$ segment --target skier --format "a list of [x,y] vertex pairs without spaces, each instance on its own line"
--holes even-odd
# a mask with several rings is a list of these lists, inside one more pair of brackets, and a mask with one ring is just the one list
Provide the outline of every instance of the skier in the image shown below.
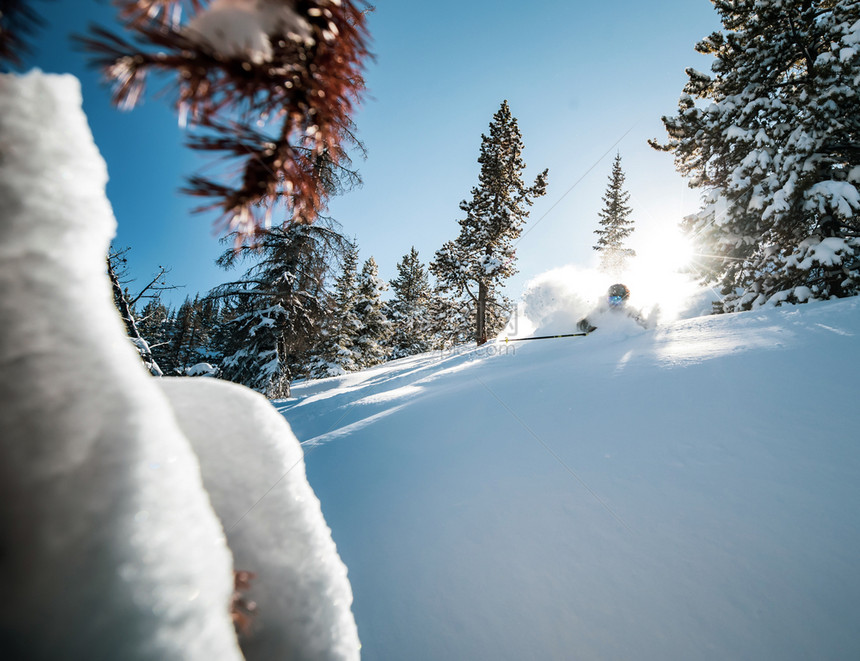
[[[607,293],[607,298],[591,313],[590,317],[601,316],[606,312],[611,311],[614,313],[623,312],[638,323],[642,328],[647,328],[645,321],[641,318],[640,314],[626,305],[630,295],[629,289],[624,284],[614,284],[609,289]],[[588,333],[594,331],[597,327],[592,324],[588,317],[586,317],[579,321],[577,326],[579,330]]]

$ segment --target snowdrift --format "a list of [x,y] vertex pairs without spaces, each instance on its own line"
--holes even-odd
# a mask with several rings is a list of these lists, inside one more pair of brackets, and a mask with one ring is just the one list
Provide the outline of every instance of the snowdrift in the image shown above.
[[852,299],[731,315],[691,318],[644,330],[632,323],[587,337],[508,344],[403,359],[363,372],[295,385],[294,398],[277,404],[305,446],[308,474],[350,573],[364,659],[763,659],[858,659],[860,575],[856,570],[856,551],[860,542],[860,454],[856,367],[860,360],[860,301]]
[[[108,176],[82,112],[79,82],[71,76],[47,76],[37,72],[21,77],[0,75],[0,371],[0,581],[5,589],[0,612],[0,655],[4,659],[115,661],[221,661],[289,659],[358,659],[359,649],[346,573],[305,476],[299,447],[288,426],[266,401],[246,389],[206,379],[189,379],[182,383],[150,378],[130,343],[112,301],[104,260],[116,224],[103,190]],[[240,651],[230,614],[234,553],[237,568],[257,574],[245,598],[259,602]]]

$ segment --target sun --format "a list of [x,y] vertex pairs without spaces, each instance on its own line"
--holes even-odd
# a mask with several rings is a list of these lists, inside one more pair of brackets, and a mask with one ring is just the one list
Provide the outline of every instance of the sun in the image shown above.
[[657,251],[661,260],[664,260],[665,266],[669,271],[682,271],[692,263],[695,255],[695,251],[689,238],[680,233],[680,230],[667,233],[658,239],[658,247]]
[[669,227],[664,229],[653,230],[637,245],[637,254],[626,277],[630,280],[629,285],[637,300],[637,304],[643,307],[658,306],[665,321],[676,318],[688,301],[699,289],[694,275],[689,268],[694,263],[695,251],[690,240],[675,227]]

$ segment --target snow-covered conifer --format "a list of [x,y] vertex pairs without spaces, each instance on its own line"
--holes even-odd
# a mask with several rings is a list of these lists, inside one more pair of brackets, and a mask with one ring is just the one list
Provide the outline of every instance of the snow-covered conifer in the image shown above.
[[195,306],[197,302],[187,296],[176,312],[170,346],[172,358],[173,375],[181,374],[190,361],[198,362],[191,357],[197,344],[197,328],[195,322]]
[[164,369],[166,374],[174,376],[185,374],[189,368],[202,361],[211,360],[213,356],[211,342],[214,329],[217,324],[218,308],[218,301],[211,298],[197,295],[192,299],[188,296],[172,316],[162,334],[166,336],[166,347],[156,355],[164,355]]
[[489,126],[489,135],[483,135],[478,161],[481,166],[478,185],[472,189],[472,200],[461,202],[460,208],[466,215],[459,221],[460,231],[458,238],[445,244],[436,254],[430,268],[437,279],[441,290],[454,297],[470,300],[475,308],[475,338],[478,344],[486,342],[488,337],[503,327],[509,313],[509,302],[497,293],[505,280],[516,273],[514,243],[520,234],[534,199],[546,193],[547,170],[540,173],[531,186],[526,186],[521,175],[526,166],[522,158],[523,143],[516,118],[512,116],[508,103],[504,100]]
[[171,320],[169,311],[159,298],[154,298],[147,301],[146,305],[135,314],[140,335],[145,339],[149,346],[154,359],[164,371],[166,365],[165,360],[167,353]]
[[428,309],[429,307],[428,337],[431,350],[445,350],[455,346],[462,345],[474,340],[475,318],[475,309],[471,300],[464,298],[453,298],[438,287],[434,287],[429,294]]
[[691,69],[677,115],[663,118],[670,139],[663,145],[651,145],[674,153],[677,170],[690,178],[690,185],[706,191],[706,204],[699,213],[685,219],[685,227],[698,244],[700,274],[705,282],[719,284],[724,299],[717,309],[732,311],[779,303],[852,295],[860,292],[860,92],[860,3],[828,0],[722,0],[716,3],[724,28],[701,41],[696,50],[715,57],[711,75]]
[[358,249],[353,243],[348,245],[343,255],[341,272],[336,281],[333,299],[330,306],[328,323],[322,334],[322,340],[310,362],[310,374],[316,377],[334,376],[357,369],[359,365],[355,349],[355,342],[360,330],[360,325],[356,315]]
[[286,321],[286,312],[283,307],[269,297],[259,297],[247,295],[234,295],[234,300],[231,304],[234,312],[230,330],[232,340],[229,352],[223,357],[221,365],[223,378],[247,386],[272,398],[289,397],[289,379],[282,377],[282,361],[278,352],[279,327]]
[[388,284],[378,277],[378,266],[372,255],[363,265],[357,280],[355,311],[359,326],[359,333],[354,342],[354,348],[359,367],[370,367],[386,361],[390,353],[389,342],[392,330],[390,321],[385,317],[382,293],[388,289]]
[[390,340],[392,358],[398,358],[425,352],[432,347],[428,336],[430,325],[430,298],[431,290],[426,269],[419,259],[418,251],[413,247],[397,266],[398,276],[390,282],[394,295],[386,306],[386,313],[392,325],[392,334]]
[[633,221],[630,217],[632,209],[628,205],[630,194],[624,189],[625,175],[621,166],[621,155],[616,153],[606,191],[603,197],[604,206],[599,213],[599,223],[601,227],[594,232],[599,237],[593,249],[600,252],[600,270],[615,276],[620,276],[627,266],[629,259],[635,257],[635,251],[624,246],[625,241],[634,230]]
[[327,219],[312,225],[292,225],[282,228],[273,228],[259,234],[253,244],[247,244],[239,251],[227,250],[218,263],[229,269],[241,258],[252,260],[252,264],[241,279],[216,288],[212,296],[224,299],[233,305],[232,332],[222,365],[225,378],[248,386],[271,397],[285,397],[289,395],[289,383],[296,374],[304,372],[310,351],[320,340],[327,296],[325,281],[335,260],[347,244],[334,223]]

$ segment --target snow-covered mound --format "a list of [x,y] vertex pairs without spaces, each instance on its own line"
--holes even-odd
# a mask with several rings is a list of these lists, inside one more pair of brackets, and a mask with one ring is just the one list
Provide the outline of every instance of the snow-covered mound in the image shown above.
[[0,613],[3,659],[241,659],[227,608],[233,587],[231,559],[222,530],[201,484],[197,461],[173,420],[169,404],[141,364],[114,309],[104,259],[116,224],[104,193],[107,174],[82,112],[79,83],[74,77],[33,74],[21,78],[0,76],[0,309],[0,581],[5,588]]
[[[244,388],[208,379],[162,380],[150,378],[128,338],[113,303],[104,263],[115,222],[103,189],[108,176],[83,115],[78,81],[70,76],[46,76],[37,72],[24,77],[0,76],[0,315],[0,585],[0,658],[34,660],[215,661],[302,659],[348,661],[360,657],[347,575],[305,476],[300,447],[286,423],[263,398]],[[256,574],[242,594],[245,631],[240,652],[230,612],[234,589],[232,550],[238,569]]]
[[341,377],[295,385],[292,399],[277,403],[305,447],[309,476],[350,574],[364,661],[383,659],[860,659],[856,550],[860,545],[860,414],[855,366],[860,363],[860,300],[851,299],[755,312],[680,320],[646,332],[632,322],[588,337],[492,345],[450,354],[427,354]]
[[262,395],[232,383],[211,379],[164,378],[157,381],[170,400],[181,428],[199,457],[204,485],[223,524],[236,569],[255,575],[243,597],[257,606],[247,619],[247,634],[242,637],[242,649],[247,659],[266,661],[283,658],[312,659],[317,661],[357,659],[359,646],[355,622],[350,610],[352,595],[345,567],[338,555],[315,496],[306,479],[302,451],[286,422]]

